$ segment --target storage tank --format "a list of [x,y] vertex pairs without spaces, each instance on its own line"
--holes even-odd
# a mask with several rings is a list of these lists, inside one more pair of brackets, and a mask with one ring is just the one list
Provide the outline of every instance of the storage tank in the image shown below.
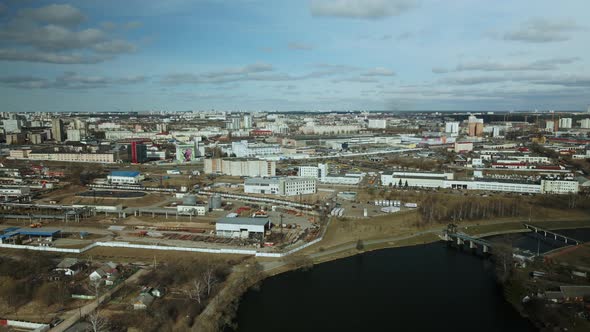
[[192,195],[184,195],[183,200],[183,205],[196,205],[197,200],[196,196]]
[[221,208],[222,202],[222,200],[221,195],[217,194],[215,194],[210,197],[209,207],[212,209],[217,209]]

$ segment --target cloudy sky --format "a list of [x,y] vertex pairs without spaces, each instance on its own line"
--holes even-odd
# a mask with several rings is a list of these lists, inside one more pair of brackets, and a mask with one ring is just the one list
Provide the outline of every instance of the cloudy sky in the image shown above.
[[381,110],[513,110],[532,109],[585,110],[590,103],[590,2],[586,0],[493,0],[165,0],[113,0],[58,2],[23,0],[0,0],[0,96],[2,111],[64,111],[165,110],[337,110],[358,109]]

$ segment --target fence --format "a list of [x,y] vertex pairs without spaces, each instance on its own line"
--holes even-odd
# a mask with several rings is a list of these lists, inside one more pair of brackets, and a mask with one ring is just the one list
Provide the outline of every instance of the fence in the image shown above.
[[212,191],[202,190],[197,193],[201,195],[206,195],[219,194],[221,197],[226,198],[256,202],[261,202],[287,206],[291,207],[298,208],[313,210],[314,206],[313,205],[300,203],[284,200],[268,198],[256,197],[245,195],[232,194],[228,194]]
[[325,234],[325,231],[331,220],[330,220],[321,236],[312,241],[309,242],[285,252],[275,253],[261,252],[251,249],[236,249],[218,248],[220,249],[187,247],[169,246],[135,244],[124,242],[96,242],[82,248],[77,249],[69,248],[61,248],[42,246],[19,245],[9,244],[0,244],[0,248],[17,249],[23,249],[41,251],[71,253],[80,254],[96,247],[127,248],[153,250],[175,251],[196,252],[216,254],[228,254],[249,255],[253,255],[257,257],[271,257],[278,258],[287,256],[322,241]]
[[6,320],[0,319],[0,326],[11,326],[17,328],[30,330],[37,331],[47,331],[50,329],[50,325],[23,321],[10,320]]

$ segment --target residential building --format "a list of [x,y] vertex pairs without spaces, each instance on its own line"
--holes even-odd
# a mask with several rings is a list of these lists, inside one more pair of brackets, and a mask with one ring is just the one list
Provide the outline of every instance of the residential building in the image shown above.
[[252,117],[249,115],[245,115],[243,116],[242,125],[243,125],[242,128],[244,129],[248,129],[252,128]]
[[546,124],[545,129],[546,131],[553,132],[555,127],[555,122],[553,121],[546,121],[545,124]]
[[468,121],[468,135],[471,137],[479,137],[483,136],[484,127],[484,123],[483,119],[479,119],[474,116],[469,116]]
[[10,134],[17,133],[21,133],[22,121],[21,119],[6,119],[8,120],[3,120],[3,126],[5,133]]
[[[114,163],[118,161],[118,159],[115,153],[36,153],[32,152],[28,154],[28,158],[23,159],[38,160],[58,161],[71,162],[78,162],[101,163]],[[12,152],[11,155],[12,158]]]
[[68,129],[67,132],[67,140],[70,141],[74,142],[78,142],[82,140],[83,136],[85,136],[85,131],[84,131],[80,129]]
[[33,133],[29,135],[29,139],[31,144],[36,145],[41,144],[43,141],[43,137],[41,134],[37,133]]
[[65,140],[65,136],[64,125],[62,119],[58,118],[54,118],[53,120],[52,118],[52,135],[53,139],[57,142],[62,142]]
[[445,133],[449,134],[452,136],[457,136],[459,133],[459,127],[460,123],[455,121],[451,121],[453,122],[446,122],[445,125]]
[[147,149],[146,145],[136,141],[132,141],[129,147],[131,157],[130,159],[133,164],[143,163],[148,161]]
[[583,129],[590,129],[590,118],[588,118],[580,120],[580,127]]
[[227,159],[215,158],[213,159],[204,159],[204,170],[205,174],[221,174],[233,176],[264,177],[272,177],[276,175],[276,162],[274,161],[243,159]]
[[572,118],[560,118],[559,121],[559,128],[564,129],[571,129],[572,127]]
[[9,133],[11,134],[6,134],[6,144],[11,145],[20,145],[24,144],[25,137],[24,134],[18,133]]

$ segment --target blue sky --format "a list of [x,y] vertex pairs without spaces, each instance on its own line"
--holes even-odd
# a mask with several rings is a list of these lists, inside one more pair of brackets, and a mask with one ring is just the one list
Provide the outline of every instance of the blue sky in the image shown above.
[[589,23],[586,17],[590,9],[590,3],[583,0],[556,1],[458,0],[260,0],[118,0],[57,2],[21,0],[0,0],[0,98],[3,111],[224,110],[514,110],[528,109],[585,110],[590,103]]

